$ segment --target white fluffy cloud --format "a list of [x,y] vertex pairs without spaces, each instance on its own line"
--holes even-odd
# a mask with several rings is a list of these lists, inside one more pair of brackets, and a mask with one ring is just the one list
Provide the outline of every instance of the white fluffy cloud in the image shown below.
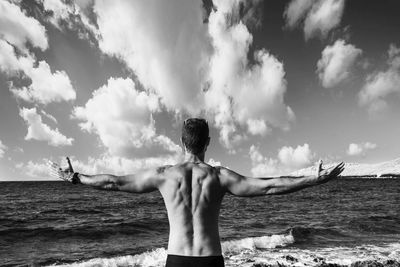
[[325,47],[325,48],[322,52],[322,56],[317,65],[317,72],[320,80],[325,88],[329,88],[334,87],[344,80],[349,76],[350,70],[358,56],[362,55],[362,50],[357,48],[353,45],[349,44],[346,44],[344,40],[337,40],[333,45]]
[[15,88],[11,84],[11,90],[15,96],[26,101],[47,104],[51,102],[56,102],[73,100],[77,97],[75,91],[67,74],[63,71],[58,71],[52,72],[49,65],[44,61],[37,62],[35,56],[29,52],[27,45],[27,41],[33,46],[44,50],[48,48],[48,42],[44,26],[39,23],[36,19],[26,16],[17,5],[1,0],[0,5],[1,14],[0,21],[0,69],[11,76],[18,76],[22,73],[26,77],[30,79],[31,83],[27,86],[20,88]]
[[204,114],[220,129],[220,139],[226,147],[232,148],[232,145],[246,137],[246,133],[257,135],[264,135],[273,127],[288,129],[290,121],[294,119],[293,111],[283,102],[286,89],[285,71],[282,63],[265,50],[257,51],[254,56],[254,64],[249,64],[247,59],[252,37],[247,27],[239,17],[240,4],[245,4],[250,15],[253,5],[260,1],[214,1],[214,8],[208,19],[208,24],[203,22],[204,12],[201,1],[191,0],[174,0],[169,2],[163,1],[142,2],[138,1],[95,1],[93,9],[97,19],[100,49],[106,54],[118,57],[133,71],[146,91],[156,94],[160,99],[161,107],[177,114],[188,113],[192,115]]
[[17,97],[29,102],[35,102],[45,104],[53,102],[57,102],[74,100],[76,97],[76,93],[67,74],[63,71],[56,71],[52,73],[49,65],[44,61],[40,61],[35,68],[32,61],[32,65],[24,66],[22,69],[27,76],[32,80],[31,84],[27,87],[23,87],[19,89],[13,87],[11,90]]
[[69,16],[73,11],[71,6],[67,5],[63,2],[60,0],[43,0],[43,6],[46,11],[51,11],[53,14],[52,18],[52,22],[58,25],[58,20],[64,20],[68,18]]
[[344,9],[345,4],[345,0],[292,0],[286,8],[284,15],[288,27],[293,28],[296,26],[302,25],[306,41],[307,40],[313,37],[317,37],[326,38],[329,32],[340,24]]
[[212,11],[209,18],[209,31],[214,49],[210,64],[210,86],[205,94],[207,112],[213,114],[216,126],[220,128],[220,138],[225,147],[230,147],[234,140],[241,137],[236,134],[238,125],[246,127],[249,134],[265,134],[268,130],[268,126],[272,126],[287,129],[290,121],[294,119],[294,115],[291,109],[284,102],[284,95],[286,88],[285,72],[282,63],[265,50],[256,51],[254,55],[255,64],[249,67],[248,56],[249,49],[253,38],[247,27],[241,22],[231,25],[232,15],[237,13],[240,1],[214,1],[216,10]]
[[220,166],[222,165],[220,161],[217,161],[212,158],[210,158],[207,163],[208,164],[212,166]]
[[14,45],[22,51],[26,52],[26,42],[30,42],[34,46],[39,48],[43,50],[47,49],[48,43],[45,28],[35,19],[31,17],[26,16],[17,5],[14,4],[7,1],[0,1],[0,34],[1,38]]
[[112,155],[126,155],[128,151],[132,149],[137,150],[143,147],[146,148],[153,146],[157,146],[169,152],[178,152],[182,149],[166,136],[156,134],[155,126],[152,114],[160,110],[158,97],[154,94],[143,91],[138,91],[132,79],[110,78],[107,84],[94,91],[91,99],[88,100],[84,107],[76,107],[74,110],[74,115],[77,119],[85,121],[79,124],[81,128],[89,132],[93,132],[97,134],[104,145]]
[[8,147],[4,145],[0,139],[0,157],[1,159],[4,155],[5,151],[7,148]]
[[21,57],[27,60],[20,60],[16,57],[13,46],[12,46],[4,40],[0,39],[0,70],[10,75],[17,74],[17,72],[21,69],[23,65],[30,64],[30,60],[24,57]]
[[25,164],[23,163],[17,163],[15,168],[19,169],[25,176],[25,174],[32,178],[36,180],[46,180],[50,179],[49,168],[47,164],[45,162],[46,160],[41,161],[43,162],[39,162],[27,161],[29,162]]
[[99,47],[104,53],[116,56],[124,61],[130,69],[134,71],[140,81],[147,90],[154,91],[160,96],[163,104],[170,110],[186,110],[192,113],[200,112],[201,100],[198,95],[201,91],[202,82],[206,73],[206,65],[208,61],[209,45],[207,33],[207,25],[203,23],[203,17],[202,2],[195,0],[153,1],[118,1],[95,1],[94,11],[97,15],[97,22],[100,34]]
[[254,146],[254,145],[250,147],[249,154],[252,163],[252,167],[251,171],[254,176],[282,175],[287,174],[295,170],[309,166],[312,164],[316,154],[312,152],[308,144],[304,144],[303,146],[298,146],[295,148],[289,146],[285,146],[281,148],[278,152],[277,159],[273,158],[269,158],[262,155],[258,148]]
[[41,115],[38,114],[36,108],[28,109],[23,107],[20,111],[20,115],[25,121],[28,127],[28,131],[26,137],[25,135],[25,140],[32,140],[47,141],[49,145],[54,146],[63,146],[72,145],[73,138],[68,138],[60,133],[58,129],[51,129],[48,125],[43,123]]
[[312,164],[312,162],[315,157],[315,155],[311,150],[308,144],[303,144],[305,145],[301,146],[300,145],[295,148],[289,146],[285,146],[281,148],[278,154],[278,157],[281,163],[288,167],[292,169],[296,169],[303,168],[311,164]]
[[17,75],[21,72],[32,81],[30,84],[21,88],[16,88],[11,85],[11,90],[17,97],[29,102],[33,102],[45,104],[52,102],[57,102],[74,100],[76,97],[76,93],[67,74],[63,71],[59,71],[51,72],[50,66],[45,61],[41,61],[37,63],[33,55],[30,54],[17,56],[12,45],[3,40],[0,39],[0,69],[11,76]]
[[251,171],[252,175],[259,177],[261,176],[265,176],[280,175],[281,174],[283,170],[281,169],[279,165],[279,161],[276,159],[265,157],[262,155],[258,148],[253,145],[250,147],[249,154],[252,164],[252,166]]
[[395,94],[400,95],[400,49],[394,45],[390,45],[388,52],[387,66],[386,70],[375,72],[367,76],[366,81],[363,87],[359,93],[359,104],[368,108],[368,110],[371,115],[375,115],[387,107],[387,103],[385,99],[391,94]]
[[284,12],[284,16],[286,20],[286,25],[291,28],[292,28],[296,27],[301,20],[305,17],[311,8],[315,0],[292,0],[287,6]]
[[373,143],[367,142],[358,144],[354,143],[351,143],[348,148],[347,153],[348,155],[353,156],[365,155],[366,154],[368,150],[373,150],[377,148],[377,145]]
[[65,2],[61,0],[43,0],[43,6],[46,11],[50,11],[52,13],[50,17],[46,17],[49,21],[51,23],[60,30],[67,28],[70,30],[75,31],[81,39],[85,39],[91,41],[91,36],[97,36],[98,32],[95,26],[91,24],[89,19],[85,13],[89,5],[90,5],[94,2],[91,0],[85,1],[81,1]]

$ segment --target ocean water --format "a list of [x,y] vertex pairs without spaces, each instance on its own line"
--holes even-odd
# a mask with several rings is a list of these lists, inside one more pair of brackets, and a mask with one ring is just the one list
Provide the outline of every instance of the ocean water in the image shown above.
[[[348,266],[357,264],[387,266],[400,266],[400,179],[341,179],[321,186],[307,189],[289,195],[249,198],[225,197],[220,218],[220,230],[226,266],[322,266],[329,263]],[[168,221],[162,198],[158,192],[140,195],[120,192],[99,191],[89,187],[77,186],[62,182],[1,182],[0,187],[0,266],[46,266],[53,265],[76,266],[164,266],[168,234]]]

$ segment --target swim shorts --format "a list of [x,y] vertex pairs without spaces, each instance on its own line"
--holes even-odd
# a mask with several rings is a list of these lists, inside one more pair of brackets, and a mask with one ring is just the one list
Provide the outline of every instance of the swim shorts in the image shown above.
[[222,256],[189,256],[171,255],[167,255],[166,267],[224,267],[224,260]]

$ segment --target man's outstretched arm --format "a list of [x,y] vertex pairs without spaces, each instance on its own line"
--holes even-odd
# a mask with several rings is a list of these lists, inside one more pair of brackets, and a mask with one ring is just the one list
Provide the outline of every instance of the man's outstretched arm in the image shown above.
[[76,184],[88,185],[99,189],[121,191],[136,193],[144,193],[157,190],[162,180],[162,174],[165,167],[150,169],[140,171],[135,174],[125,175],[120,176],[108,174],[87,175],[75,172],[68,157],[67,159],[69,167],[63,171],[58,164],[53,162],[49,162],[52,176]]
[[322,169],[322,161],[320,161],[318,167],[317,172],[315,175],[299,177],[276,177],[256,178],[246,177],[239,174],[226,168],[219,168],[219,175],[222,185],[225,187],[226,191],[234,195],[247,197],[278,194],[285,194],[290,193],[309,187],[325,183],[337,177],[344,169],[344,163],[342,162],[335,166],[325,170]]

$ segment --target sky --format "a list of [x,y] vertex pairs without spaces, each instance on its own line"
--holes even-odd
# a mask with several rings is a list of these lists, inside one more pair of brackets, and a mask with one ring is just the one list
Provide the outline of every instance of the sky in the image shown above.
[[65,164],[64,156],[70,156],[76,171],[88,174],[103,173],[124,174],[165,164],[173,164],[182,159],[180,135],[183,120],[190,117],[204,117],[209,122],[211,142],[205,161],[214,165],[224,165],[245,175],[260,176],[283,175],[314,164],[321,158],[327,163],[339,161],[373,163],[400,158],[400,30],[400,1],[342,0],[214,0],[148,0],[144,1],[100,0],[65,1],[61,0],[2,0],[0,7],[0,181],[50,180],[46,163],[49,159]]

